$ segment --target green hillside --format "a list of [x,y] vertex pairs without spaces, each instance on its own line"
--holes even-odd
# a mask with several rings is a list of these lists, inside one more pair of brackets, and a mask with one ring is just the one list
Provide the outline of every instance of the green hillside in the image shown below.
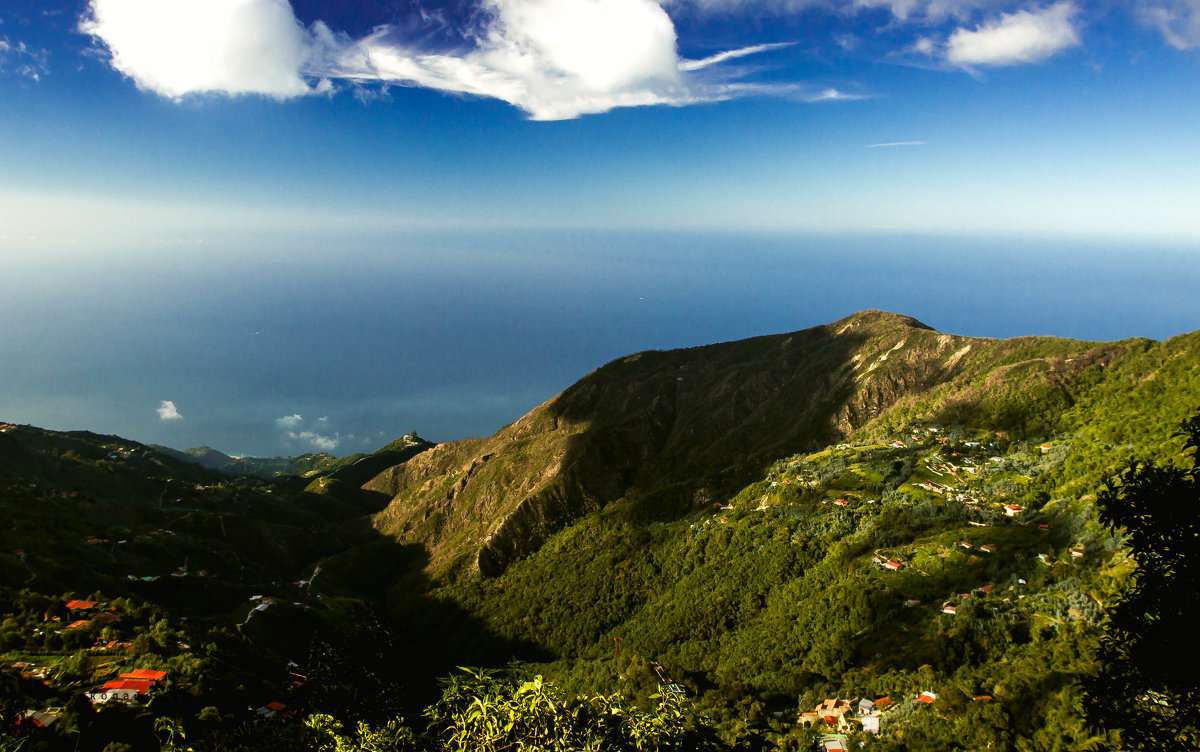
[[[1119,747],[1126,721],[1086,715],[1114,652],[1104,638],[1144,554],[1099,519],[1115,475],[1136,461],[1179,474],[1196,461],[1178,427],[1200,410],[1200,332],[1161,342],[1090,343],[1046,338],[983,340],[940,334],[906,317],[869,311],[814,330],[688,350],[630,356],[603,367],[493,437],[433,446],[412,436],[300,480],[238,479],[116,437],[0,425],[0,688],[0,720],[20,743],[46,749],[532,749],[807,749],[830,733],[872,750],[1077,750]],[[131,703],[90,704],[82,694],[134,669],[166,671],[170,683]],[[1129,707],[1179,725],[1172,685],[1161,677],[1133,692]],[[1195,513],[1193,484],[1169,513],[1180,526]],[[28,710],[47,712],[50,728],[32,727]],[[876,701],[876,713],[859,714],[858,700]]]

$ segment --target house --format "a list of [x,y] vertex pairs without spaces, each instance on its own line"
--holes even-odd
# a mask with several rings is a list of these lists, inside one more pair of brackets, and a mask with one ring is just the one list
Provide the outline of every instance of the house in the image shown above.
[[272,701],[263,706],[256,709],[256,714],[261,717],[266,718],[272,718],[284,714],[287,707],[286,705],[277,701]]
[[973,544],[968,541],[960,541],[956,544],[964,548],[969,550],[974,548]]
[[128,703],[146,698],[154,683],[148,680],[119,679],[108,682],[98,689],[94,689],[84,694],[92,703],[97,704],[113,701]]
[[893,560],[888,560],[883,566],[887,569],[894,571],[898,571],[904,567],[904,564],[905,563]]
[[25,722],[36,728],[47,728],[54,724],[58,719],[58,713],[49,711],[37,711],[31,709],[24,711],[24,716]]
[[992,544],[984,544],[979,547],[982,552],[989,553],[993,553],[997,551],[997,547]]
[[843,729],[849,728],[849,723],[846,718],[846,714],[852,714],[852,706],[850,701],[835,698],[825,700],[811,711],[803,712],[797,721],[804,725],[813,725],[818,722],[823,722],[828,726]]
[[136,669],[130,672],[120,674],[118,679],[125,680],[150,681],[153,685],[158,686],[165,684],[168,676],[167,672],[163,671],[147,669]]
[[1007,516],[1014,517],[1020,513],[1024,508],[1018,505],[1009,504],[1004,506],[1004,510]]
[[838,498],[840,499],[835,499],[833,503],[840,506],[848,506],[849,502],[847,500]]
[[933,704],[937,697],[935,693],[928,691],[923,691],[916,699],[917,702],[927,704]]
[[818,747],[825,752],[848,752],[850,748],[849,738],[842,734],[828,734],[821,737],[818,743]]
[[949,602],[945,602],[942,607],[942,613],[952,615],[956,615],[956,606]]
[[1082,546],[1078,546],[1076,547],[1071,547],[1068,549],[1070,554],[1072,558],[1082,558],[1085,553],[1085,548]]
[[97,606],[98,602],[93,601],[75,600],[70,600],[65,607],[69,610],[89,610]]
[[881,716],[877,714],[865,716],[862,719],[862,728],[864,732],[878,735],[880,732],[880,726]]

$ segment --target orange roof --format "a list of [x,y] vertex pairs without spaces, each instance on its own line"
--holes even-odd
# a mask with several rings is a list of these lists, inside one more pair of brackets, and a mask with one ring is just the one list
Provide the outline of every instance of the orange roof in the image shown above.
[[95,607],[99,603],[94,601],[72,600],[65,604],[67,609],[89,609]]
[[119,678],[124,679],[144,680],[155,681],[161,681],[167,677],[167,672],[147,669],[134,669],[136,670],[121,674]]
[[286,705],[277,701],[271,701],[264,706],[270,710],[278,712],[286,709]]
[[68,625],[65,629],[70,630],[78,629],[86,626],[89,624],[89,620],[77,620]]
[[115,680],[107,682],[102,688],[105,691],[125,690],[137,692],[139,694],[148,692],[153,685],[153,682],[146,680],[126,679],[128,680]]

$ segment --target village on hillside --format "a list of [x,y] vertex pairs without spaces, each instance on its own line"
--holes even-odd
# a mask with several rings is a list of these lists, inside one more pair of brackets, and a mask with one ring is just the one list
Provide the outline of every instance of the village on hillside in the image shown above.
[[[957,528],[902,545],[876,548],[858,560],[864,574],[899,592],[928,590],[918,581],[953,572],[949,579],[968,583],[931,598],[905,598],[904,606],[932,621],[969,617],[980,609],[1059,624],[1070,621],[1098,621],[1106,614],[1102,603],[1073,589],[1069,568],[1085,563],[1093,547],[1090,533],[1079,525],[1068,499],[1056,499],[1035,511],[1013,501],[1031,479],[1064,459],[1071,450],[1070,441],[1011,442],[991,436],[972,436],[961,428],[929,424],[868,442],[838,444],[823,451],[778,461],[767,476],[730,503],[718,504],[689,525],[695,535],[715,526],[735,525],[741,516],[799,505],[808,507],[827,529],[839,529],[839,522],[876,513],[889,506],[911,509],[923,505],[961,519]],[[935,712],[939,696],[927,687],[914,686],[904,697],[826,698],[813,707],[798,707],[795,722],[821,732],[816,744],[829,752],[852,749],[847,734],[876,735],[900,728],[916,712]],[[967,699],[982,704],[996,699],[983,692]],[[1052,569],[1061,577],[1046,578]]]

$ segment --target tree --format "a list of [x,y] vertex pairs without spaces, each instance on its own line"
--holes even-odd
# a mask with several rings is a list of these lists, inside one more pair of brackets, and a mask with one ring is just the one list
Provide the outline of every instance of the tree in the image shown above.
[[1126,470],[1099,495],[1100,520],[1116,531],[1123,528],[1137,568],[1115,608],[1101,646],[1101,672],[1088,683],[1092,721],[1109,729],[1119,729],[1122,748],[1142,750],[1194,750],[1200,748],[1200,679],[1186,655],[1196,625],[1200,619],[1200,523],[1200,466],[1196,453],[1200,445],[1200,415],[1182,425],[1189,468],[1138,464]]

